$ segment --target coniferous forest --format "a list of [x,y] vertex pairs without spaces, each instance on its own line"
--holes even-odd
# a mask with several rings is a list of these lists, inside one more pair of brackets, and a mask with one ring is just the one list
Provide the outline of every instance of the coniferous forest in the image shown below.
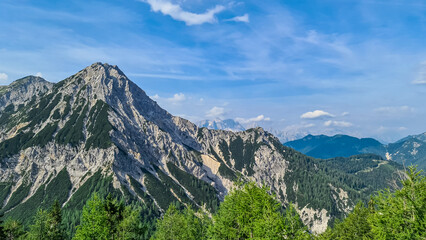
[[79,225],[70,231],[64,224],[60,203],[56,200],[48,209],[38,209],[29,226],[25,226],[20,222],[11,218],[1,219],[0,230],[0,239],[14,240],[19,239],[49,239],[53,240],[70,239],[82,240],[95,239],[153,239],[157,240],[222,239],[426,239],[426,176],[414,167],[410,167],[401,178],[401,187],[394,191],[387,189],[374,193],[368,203],[359,202],[345,218],[336,221],[323,233],[319,235],[312,234],[302,222],[297,212],[291,203],[284,208],[266,186],[259,186],[253,182],[239,183],[225,198],[216,211],[212,214],[202,209],[194,210],[190,205],[184,206],[178,203],[172,203],[166,212],[152,225],[146,217],[147,211],[143,211],[140,206],[129,204],[122,200],[115,198],[110,194],[102,198],[98,193],[94,193],[84,206]]

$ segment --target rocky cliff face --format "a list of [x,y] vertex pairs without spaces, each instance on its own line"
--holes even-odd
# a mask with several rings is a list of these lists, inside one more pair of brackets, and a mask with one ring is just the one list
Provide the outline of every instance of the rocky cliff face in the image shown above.
[[0,86],[0,110],[3,110],[8,104],[12,103],[17,106],[23,104],[32,99],[38,97],[36,96],[46,92],[52,88],[53,84],[47,81],[40,77],[30,76],[15,81],[8,86]]
[[[160,107],[116,67],[106,64],[97,63],[54,85],[39,78],[31,77],[20,80],[1,90],[0,97],[0,200],[6,215],[24,218],[32,214],[37,207],[47,205],[52,197],[59,198],[65,209],[80,208],[93,191],[112,191],[147,204],[154,204],[161,212],[173,201],[214,211],[238,178],[249,179],[268,185],[283,203],[295,202],[304,220],[314,232],[324,231],[330,219],[348,212],[360,196],[358,192],[363,189],[355,189],[338,176],[348,176],[340,170],[329,172],[325,163],[316,161],[282,145],[277,138],[260,128],[251,129],[243,132],[234,132],[201,128],[186,120],[172,115]],[[321,188],[321,194],[316,192]]]

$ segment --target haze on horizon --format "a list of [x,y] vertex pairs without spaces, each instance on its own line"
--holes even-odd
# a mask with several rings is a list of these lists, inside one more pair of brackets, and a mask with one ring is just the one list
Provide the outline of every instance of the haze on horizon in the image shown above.
[[119,66],[128,77],[142,88],[167,111],[194,121],[219,118],[237,119],[249,125],[258,125],[266,128],[297,133],[328,134],[342,133],[362,137],[374,137],[383,141],[394,141],[407,135],[425,132],[426,109],[423,105],[426,99],[426,2],[419,0],[321,0],[251,1],[228,1],[172,0],[50,1],[2,0],[0,4],[0,86],[27,75],[39,75],[52,82],[60,81],[94,62],[106,62]]

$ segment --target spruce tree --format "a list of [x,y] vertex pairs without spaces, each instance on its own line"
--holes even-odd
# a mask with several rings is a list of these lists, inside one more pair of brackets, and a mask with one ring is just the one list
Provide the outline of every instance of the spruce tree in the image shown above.
[[3,229],[5,236],[5,238],[3,239],[10,240],[14,240],[18,239],[25,234],[25,232],[23,226],[19,221],[8,218],[3,224]]
[[180,211],[176,205],[171,204],[168,209],[162,218],[158,220],[157,225],[157,230],[151,240],[202,240],[207,239],[207,229],[211,222],[209,218],[200,212],[198,213],[199,217],[196,214],[190,207]]
[[281,210],[282,206],[275,197],[269,194],[269,189],[265,187],[258,187],[255,183],[251,182],[230,192],[220,206],[218,211],[213,217],[213,224],[209,231],[211,239],[305,239],[310,237],[305,226],[301,224],[298,214],[290,208],[288,215],[284,215]]
[[51,207],[48,214],[49,215],[48,224],[48,236],[47,238],[51,240],[60,240],[65,239],[66,234],[65,233],[62,223],[62,216],[61,207],[58,200],[55,200],[55,201]]
[[30,226],[30,230],[28,234],[28,238],[31,240],[43,240],[48,239],[49,223],[49,216],[48,212],[42,209],[39,209],[35,215],[33,224]]
[[3,218],[4,214],[0,212],[0,239],[4,239],[6,238],[5,236],[3,224]]
[[112,198],[111,196],[108,196],[106,200],[101,199],[98,194],[94,194],[92,198],[87,202],[83,209],[80,225],[77,228],[76,234],[73,239],[80,240],[113,239],[127,240],[134,239],[140,239],[144,234],[142,226],[140,223],[140,209],[133,208],[130,206],[124,206],[124,203]]

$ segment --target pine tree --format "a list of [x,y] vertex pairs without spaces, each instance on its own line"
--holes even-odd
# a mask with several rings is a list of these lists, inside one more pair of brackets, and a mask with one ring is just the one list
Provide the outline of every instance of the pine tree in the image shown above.
[[92,198],[87,202],[83,209],[80,225],[77,226],[77,230],[75,235],[73,239],[79,240],[92,239],[109,239],[107,224],[107,216],[102,201],[97,194],[94,194]]
[[[295,222],[300,221],[298,214],[290,208],[286,217],[281,211],[281,204],[277,201],[275,197],[270,195],[266,187],[258,187],[255,183],[251,182],[232,191],[225,199],[219,207],[218,211],[213,217],[213,224],[209,231],[212,239],[288,239],[291,237],[296,237],[293,239],[305,239],[310,237],[303,225]],[[291,224],[288,226],[285,224]]]
[[73,239],[81,240],[108,239],[118,239],[122,240],[139,239],[144,233],[142,224],[140,224],[140,209],[134,208],[130,206],[124,206],[124,203],[112,198],[111,196],[108,196],[106,200],[103,200],[95,193],[92,198],[88,201],[83,209],[80,225],[77,228],[76,234]]
[[372,232],[376,238],[385,239],[426,239],[426,176],[422,175],[422,171],[417,171],[415,167],[410,167],[406,173],[407,177],[402,182],[403,187],[395,192],[392,192],[388,189],[381,191],[375,196],[373,198],[374,208],[374,212],[368,219],[372,229]]
[[62,216],[61,207],[58,200],[56,200],[51,207],[48,214],[49,215],[48,226],[48,235],[47,239],[54,240],[60,240],[65,239],[66,234],[65,233],[64,228],[62,224]]
[[162,218],[158,220],[157,225],[157,230],[151,240],[202,240],[207,239],[207,230],[210,223],[210,219],[200,212],[197,214],[201,217],[197,217],[195,212],[189,207],[181,211],[179,209],[176,205],[171,204],[168,209]]
[[30,230],[28,234],[28,238],[32,240],[43,240],[48,239],[49,223],[49,216],[48,212],[42,209],[39,209],[36,214],[34,218],[34,223],[30,226]]
[[383,190],[372,196],[367,209],[362,203],[358,203],[352,212],[341,222],[336,223],[334,228],[330,228],[323,234],[318,239],[426,239],[426,177],[421,171],[417,171],[415,167],[410,167],[406,174],[406,179],[402,180],[402,188],[395,191],[388,189]]
[[5,239],[6,237],[4,231],[3,222],[3,218],[4,214],[2,213],[0,213],[0,239]]
[[343,221],[335,223],[333,228],[330,228],[318,238],[321,239],[355,239],[374,239],[371,232],[371,227],[367,220],[370,215],[370,210],[364,206],[363,202],[359,202],[354,209]]
[[3,227],[5,238],[3,239],[10,240],[16,240],[18,239],[25,234],[24,228],[23,227],[21,223],[15,220],[13,220],[10,218],[9,218],[4,222]]

